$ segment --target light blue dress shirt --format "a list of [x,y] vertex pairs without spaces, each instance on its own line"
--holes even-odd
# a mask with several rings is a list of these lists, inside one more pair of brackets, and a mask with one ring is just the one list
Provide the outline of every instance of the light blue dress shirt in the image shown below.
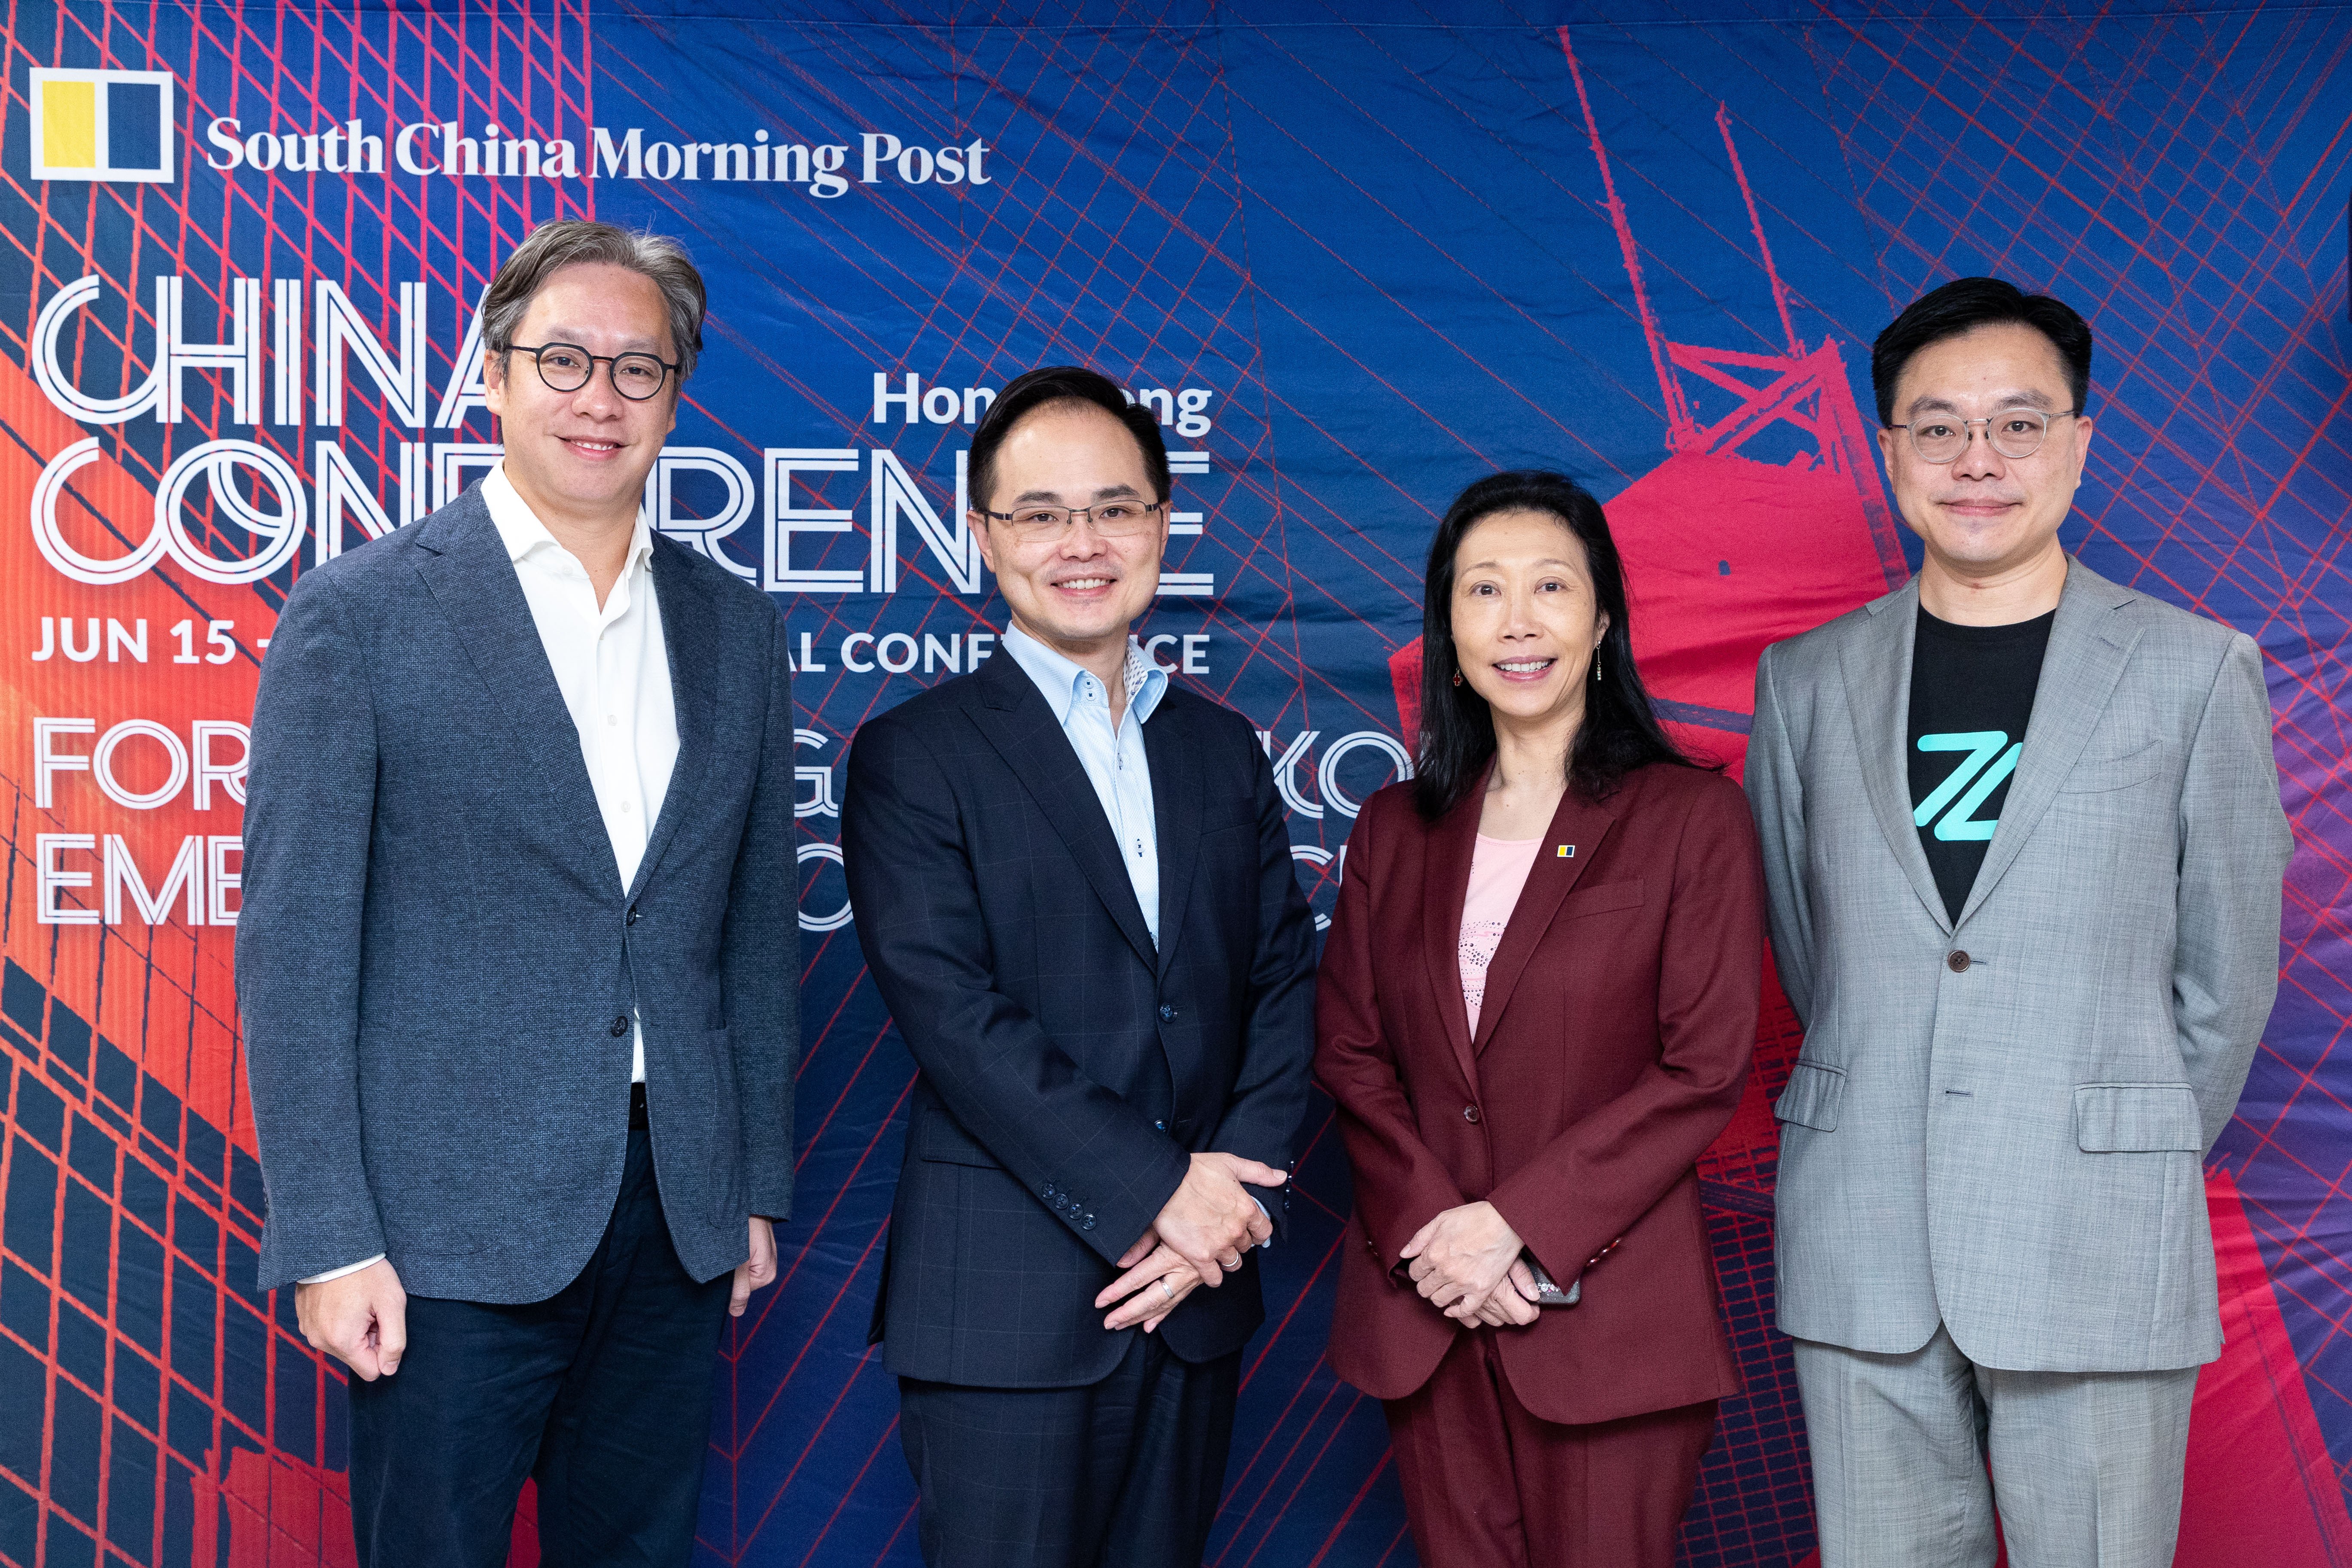
[[1159,938],[1160,903],[1155,810],[1141,725],[1151,717],[1167,688],[1168,673],[1147,657],[1138,640],[1129,637],[1123,673],[1125,709],[1114,731],[1106,687],[1094,674],[1014,626],[1009,627],[1001,643],[1039,689],[1070,742],[1097,794],[1118,847],[1145,922],[1156,947]]
[[[1154,803],[1141,729],[1159,704],[1168,686],[1167,671],[1148,658],[1138,640],[1130,635],[1123,671],[1126,708],[1114,731],[1105,687],[1092,673],[1011,625],[1000,643],[1037,686],[1070,741],[1103,806],[1155,948],[1159,940],[1159,873]],[[1264,1214],[1266,1205],[1253,1192],[1252,1199]]]

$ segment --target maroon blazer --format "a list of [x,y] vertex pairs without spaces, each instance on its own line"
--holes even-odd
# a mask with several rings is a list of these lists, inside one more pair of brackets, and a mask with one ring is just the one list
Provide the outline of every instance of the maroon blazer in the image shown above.
[[1660,763],[1636,771],[1604,803],[1564,796],[1490,964],[1477,1036],[1469,1034],[1458,969],[1459,930],[1482,801],[1476,794],[1433,825],[1416,815],[1407,785],[1390,785],[1367,801],[1354,828],[1318,982],[1317,1079],[1337,1102],[1355,1182],[1355,1210],[1344,1239],[1329,1358],[1338,1375],[1380,1399],[1403,1398],[1428,1380],[1461,1327],[1418,1295],[1398,1256],[1417,1230],[1443,1209],[1489,1200],[1564,1289],[1612,1241],[1622,1242],[1590,1272],[1580,1305],[1543,1309],[1537,1324],[1496,1331],[1501,1363],[1521,1405],[1554,1423],[1598,1422],[1732,1395],[1740,1385],[1721,1319],[1695,1163],[1737,1109],[1752,1053],[1764,940],[1764,896],[1756,836],[1742,792],[1720,774]]

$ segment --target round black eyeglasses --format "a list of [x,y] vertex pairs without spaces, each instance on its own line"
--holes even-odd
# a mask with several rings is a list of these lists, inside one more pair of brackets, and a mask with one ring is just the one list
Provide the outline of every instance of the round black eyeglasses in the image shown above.
[[624,397],[637,402],[656,397],[677,366],[647,353],[633,352],[613,356],[593,355],[583,346],[558,342],[535,346],[515,344],[512,351],[533,355],[541,379],[552,392],[566,393],[577,392],[589,384],[597,363],[607,364],[613,387]]

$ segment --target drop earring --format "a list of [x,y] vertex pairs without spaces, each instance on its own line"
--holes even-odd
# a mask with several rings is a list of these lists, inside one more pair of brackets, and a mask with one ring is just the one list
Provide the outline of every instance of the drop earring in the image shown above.
[[1452,676],[1452,685],[1457,689],[1464,684],[1464,678],[1458,670]]

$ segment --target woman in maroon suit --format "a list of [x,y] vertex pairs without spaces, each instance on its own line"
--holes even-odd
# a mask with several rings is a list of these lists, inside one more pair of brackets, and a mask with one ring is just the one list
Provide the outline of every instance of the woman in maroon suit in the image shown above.
[[1428,1567],[1668,1564],[1721,1398],[1738,1391],[1700,1204],[1696,1161],[1734,1112],[1748,1067],[1761,975],[1763,892],[1750,816],[1736,785],[1684,757],[1662,731],[1632,663],[1622,572],[1599,503],[1560,475],[1499,473],[1465,489],[1440,524],[1426,574],[1421,749],[1416,776],[1369,799],[1354,827],[1318,984],[1318,1079],[1337,1101],[1356,1184],[1329,1354],[1339,1375],[1384,1401],[1412,1529]]

